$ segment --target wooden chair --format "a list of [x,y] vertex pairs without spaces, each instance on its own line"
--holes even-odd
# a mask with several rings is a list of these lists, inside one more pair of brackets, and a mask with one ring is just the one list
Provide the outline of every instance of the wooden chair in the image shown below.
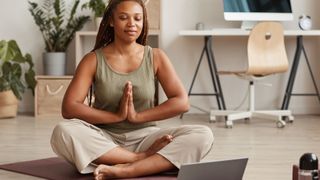
[[284,127],[286,123],[283,119],[293,121],[293,117],[290,110],[277,110],[259,111],[255,110],[254,99],[254,85],[256,81],[269,75],[277,73],[281,73],[287,71],[288,67],[288,60],[285,48],[283,30],[282,24],[275,22],[261,22],[254,27],[250,33],[247,46],[248,62],[248,66],[246,70],[237,72],[233,72],[223,71],[218,73],[223,74],[233,74],[240,78],[245,79],[249,81],[249,109],[246,111],[211,110],[210,115],[210,120],[215,121],[219,117],[224,117],[226,121],[226,127],[233,127],[233,121],[241,119],[249,119],[253,117],[265,118],[269,119],[273,119],[277,120],[277,127]]

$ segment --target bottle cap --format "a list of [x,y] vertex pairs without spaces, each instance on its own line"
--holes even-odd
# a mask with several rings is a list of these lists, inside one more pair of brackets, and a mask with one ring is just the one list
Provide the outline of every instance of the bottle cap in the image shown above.
[[300,157],[299,168],[303,170],[318,170],[318,159],[316,155],[312,153],[306,153],[304,154]]

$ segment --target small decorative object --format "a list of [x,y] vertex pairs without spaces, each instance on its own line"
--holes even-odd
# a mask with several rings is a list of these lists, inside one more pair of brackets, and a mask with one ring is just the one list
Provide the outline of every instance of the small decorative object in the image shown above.
[[[11,117],[15,117],[17,113],[18,105],[18,100],[22,100],[22,95],[27,87],[28,88],[31,89],[33,94],[36,83],[35,77],[35,73],[33,69],[34,64],[33,64],[31,55],[27,53],[24,57],[16,41],[12,40],[8,41],[2,40],[0,42],[0,62],[1,60],[0,66],[1,70],[0,71],[0,118]],[[20,78],[23,76],[23,79]]]
[[[34,2],[29,2],[29,10],[40,30],[45,43],[44,63],[44,71],[46,75],[65,75],[65,64],[66,59],[65,53],[76,32],[80,30],[83,26],[90,18],[89,16],[76,16],[76,13],[80,0],[75,0],[71,9],[71,10],[66,9],[64,0],[43,0],[40,5]],[[46,58],[52,56],[51,54],[55,54],[58,53],[58,55],[53,55],[54,56],[52,60]],[[50,55],[47,55],[48,52]]]
[[200,22],[196,24],[196,30],[204,30],[204,23]]
[[103,15],[106,8],[106,6],[108,2],[107,0],[89,0],[89,1],[85,3],[82,5],[82,9],[86,9],[87,8],[91,10],[94,14],[94,16],[97,30],[99,28]]
[[299,163],[298,180],[319,180],[318,165],[318,159],[316,155],[312,153],[304,153],[300,158]]
[[299,25],[300,29],[305,30],[310,30],[312,27],[312,21],[310,16],[304,14],[300,16],[299,19]]

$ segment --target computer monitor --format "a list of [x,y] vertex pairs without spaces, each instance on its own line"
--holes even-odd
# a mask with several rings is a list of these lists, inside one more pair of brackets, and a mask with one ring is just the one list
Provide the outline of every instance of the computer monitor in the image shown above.
[[293,20],[293,16],[292,11],[291,4],[290,0],[223,0],[224,8],[224,16],[225,20],[232,21],[242,21],[242,25],[241,28],[247,29],[252,28],[255,23],[259,21],[288,21]]

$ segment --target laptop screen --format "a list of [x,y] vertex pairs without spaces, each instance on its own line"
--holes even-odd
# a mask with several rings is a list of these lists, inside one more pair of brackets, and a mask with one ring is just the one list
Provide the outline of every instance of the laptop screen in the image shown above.
[[178,180],[242,180],[243,175],[247,164],[248,158],[241,158],[237,159],[221,160],[217,161],[203,162],[182,165],[179,171],[178,178]]

